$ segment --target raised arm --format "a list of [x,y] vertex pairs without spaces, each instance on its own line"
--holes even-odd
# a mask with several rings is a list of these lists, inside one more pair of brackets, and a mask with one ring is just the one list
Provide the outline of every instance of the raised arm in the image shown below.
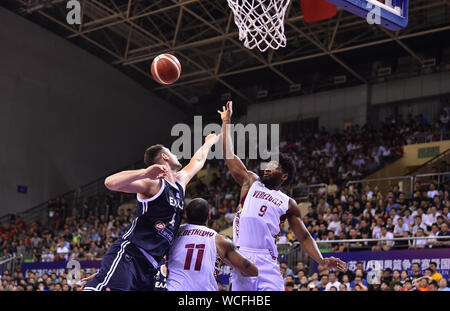
[[286,215],[291,229],[302,246],[308,254],[310,256],[319,264],[331,269],[331,268],[336,269],[339,271],[347,271],[347,264],[339,259],[334,257],[323,258],[321,253],[318,248],[317,244],[314,240],[304,224],[302,220],[301,213],[300,209],[295,201],[291,198],[289,202],[289,207]]
[[160,180],[158,179],[166,177],[168,172],[166,167],[164,165],[154,164],[145,169],[123,171],[110,176],[105,179],[105,185],[109,190],[130,193],[138,193],[146,195],[153,195],[153,188],[158,187]]
[[219,257],[228,265],[237,271],[237,272],[246,277],[253,277],[258,275],[258,268],[254,264],[244,257],[236,250],[236,246],[228,239],[222,235],[218,234],[216,236],[216,246]]
[[230,123],[232,114],[232,103],[230,100],[221,112],[219,109],[218,113],[221,115],[222,123],[223,148],[223,152],[227,167],[228,167],[233,178],[239,185],[244,186],[250,186],[254,181],[258,179],[258,176],[252,172],[247,170],[247,169],[240,159],[234,154],[234,148],[231,135]]
[[203,167],[206,161],[208,153],[213,145],[217,143],[221,135],[211,134],[206,137],[205,142],[202,147],[198,149],[190,161],[189,164],[184,167],[181,171],[177,173],[177,177],[180,181],[184,189],[189,182]]

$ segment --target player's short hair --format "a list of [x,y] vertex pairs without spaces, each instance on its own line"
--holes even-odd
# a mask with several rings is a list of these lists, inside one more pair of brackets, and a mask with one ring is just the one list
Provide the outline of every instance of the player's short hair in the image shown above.
[[145,153],[144,154],[144,163],[146,167],[150,166],[154,164],[158,161],[158,157],[159,157],[164,147],[164,146],[160,144],[156,144],[146,149]]
[[209,205],[207,201],[201,198],[194,198],[186,207],[186,214],[188,221],[189,224],[205,225],[207,221],[209,213]]
[[279,157],[279,163],[281,167],[283,173],[289,174],[288,175],[288,179],[284,182],[288,183],[290,183],[294,180],[296,170],[294,162],[292,158],[286,154],[280,152]]

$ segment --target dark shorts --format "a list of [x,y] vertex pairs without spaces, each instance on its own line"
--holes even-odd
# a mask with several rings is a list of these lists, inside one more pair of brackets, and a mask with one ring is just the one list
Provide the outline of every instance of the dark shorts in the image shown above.
[[98,274],[85,286],[84,291],[154,291],[155,277],[158,271],[158,267],[156,267],[140,252],[138,248],[129,241],[121,239],[117,239],[109,249],[102,260],[101,267]]

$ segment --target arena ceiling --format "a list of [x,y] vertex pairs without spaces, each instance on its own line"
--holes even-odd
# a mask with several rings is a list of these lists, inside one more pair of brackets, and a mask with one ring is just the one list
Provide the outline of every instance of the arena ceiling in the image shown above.
[[[238,39],[238,31],[226,1],[202,0],[82,0],[82,21],[80,25],[70,25],[66,22],[67,0],[2,0],[8,9],[41,25],[87,50],[127,74],[150,90],[190,113],[201,113],[215,118],[215,111],[229,96],[240,103],[237,113],[244,113],[247,104],[283,97],[312,93],[324,90],[363,84],[432,72],[450,70],[450,0],[410,0],[410,20],[406,30],[395,32],[388,31],[341,10],[333,19],[316,23],[304,23],[299,0],[292,0],[288,10],[286,23],[287,47],[262,53],[256,50],[247,50]],[[181,79],[172,86],[162,86],[154,82],[150,74],[150,65],[153,58],[162,53],[172,53],[180,59],[183,71]],[[380,68],[390,68],[391,72],[385,70],[380,72]]]

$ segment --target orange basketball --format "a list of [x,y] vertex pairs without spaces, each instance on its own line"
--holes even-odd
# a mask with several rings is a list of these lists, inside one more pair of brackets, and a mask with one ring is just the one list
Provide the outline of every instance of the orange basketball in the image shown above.
[[166,85],[171,84],[178,80],[181,74],[181,65],[178,59],[174,56],[170,54],[161,54],[154,59],[151,66],[151,72],[153,77],[158,83]]

